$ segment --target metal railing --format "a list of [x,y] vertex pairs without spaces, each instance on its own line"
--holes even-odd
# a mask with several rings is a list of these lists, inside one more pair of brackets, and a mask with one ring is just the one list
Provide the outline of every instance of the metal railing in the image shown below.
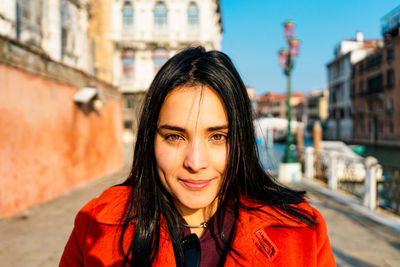
[[339,190],[347,192],[357,197],[363,205],[371,209],[375,209],[378,205],[377,198],[377,188],[379,183],[383,183],[384,179],[382,172],[382,167],[378,163],[376,159],[372,157],[363,158],[358,156],[350,156],[346,154],[342,154],[335,151],[325,152],[325,151],[317,153],[311,146],[305,149],[305,157],[304,169],[305,177],[312,179],[314,178],[326,183],[329,188],[333,190]]
[[383,165],[383,180],[379,181],[377,186],[378,194],[378,205],[382,208],[386,209],[400,216],[400,167],[397,166]]

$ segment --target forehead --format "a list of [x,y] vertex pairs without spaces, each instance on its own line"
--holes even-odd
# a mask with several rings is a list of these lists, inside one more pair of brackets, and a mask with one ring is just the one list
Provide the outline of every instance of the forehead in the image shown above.
[[168,93],[161,108],[158,121],[158,124],[170,124],[172,125],[186,128],[195,125],[202,124],[206,124],[207,127],[218,126],[223,124],[227,126],[228,122],[225,108],[221,98],[212,87],[206,85],[190,86],[184,85],[174,89]]

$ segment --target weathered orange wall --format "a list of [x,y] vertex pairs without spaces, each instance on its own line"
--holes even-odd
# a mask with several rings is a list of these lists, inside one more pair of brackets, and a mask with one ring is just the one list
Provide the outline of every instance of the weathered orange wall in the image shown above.
[[71,85],[31,74],[22,70],[0,63],[0,218],[13,215],[33,205],[59,195],[85,182],[115,171],[123,166],[122,151],[122,106],[120,97],[105,94],[105,105],[97,112],[93,111],[85,115],[74,103],[72,98],[79,88]]

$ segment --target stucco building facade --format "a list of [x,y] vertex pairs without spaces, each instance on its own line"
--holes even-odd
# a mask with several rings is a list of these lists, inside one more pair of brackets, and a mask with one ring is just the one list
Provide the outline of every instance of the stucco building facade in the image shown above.
[[87,0],[11,0],[0,2],[0,113],[0,199],[0,218],[14,215],[31,206],[60,195],[86,182],[116,171],[122,167],[122,103],[121,96],[116,87],[102,81],[91,75],[93,69],[88,32],[89,7]]
[[[222,24],[219,0],[204,0],[200,1],[190,0],[166,0],[162,1],[156,0],[127,0],[101,1],[91,0],[93,2],[106,2],[110,7],[111,27],[103,32],[108,42],[105,55],[109,56],[112,49],[112,79],[114,85],[118,87],[124,98],[124,127],[130,131],[136,129],[138,113],[142,99],[156,73],[166,61],[178,51],[186,47],[196,45],[202,45],[208,50],[219,50],[221,46]],[[106,69],[111,60],[106,58],[107,62],[95,65],[97,69]]]
[[324,128],[329,115],[328,111],[329,95],[329,91],[327,87],[322,90],[313,90],[310,94],[306,96],[305,111],[305,120],[307,135],[311,136],[313,128],[315,122],[319,121]]
[[400,42],[400,38],[399,34],[400,24],[398,17],[400,13],[400,6],[387,16],[382,31],[385,39],[384,46],[378,49],[367,57],[353,66],[353,91],[352,96],[355,109],[354,124],[355,128],[354,141],[359,143],[400,146]]
[[351,96],[352,76],[352,65],[361,60],[374,51],[378,47],[382,45],[382,40],[365,40],[362,33],[358,32],[355,39],[349,39],[341,41],[335,48],[334,53],[334,59],[327,64],[328,76],[329,98],[329,118],[327,122],[327,128],[326,137],[329,139],[348,141],[352,140],[353,136],[353,120],[354,110]]
[[[257,106],[257,117],[266,117],[283,118],[287,118],[287,95],[278,93],[267,93],[256,98]],[[291,94],[290,102],[292,107],[292,119],[297,120],[301,120],[302,115],[301,112],[297,107],[304,105],[305,99],[304,94],[299,92],[295,92]]]

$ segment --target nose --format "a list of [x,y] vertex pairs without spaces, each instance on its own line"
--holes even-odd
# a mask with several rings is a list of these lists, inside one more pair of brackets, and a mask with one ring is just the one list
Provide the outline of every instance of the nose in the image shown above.
[[184,162],[184,167],[192,172],[197,172],[208,167],[209,162],[207,149],[206,144],[198,140],[194,140],[193,142],[190,142],[187,148],[185,157]]

